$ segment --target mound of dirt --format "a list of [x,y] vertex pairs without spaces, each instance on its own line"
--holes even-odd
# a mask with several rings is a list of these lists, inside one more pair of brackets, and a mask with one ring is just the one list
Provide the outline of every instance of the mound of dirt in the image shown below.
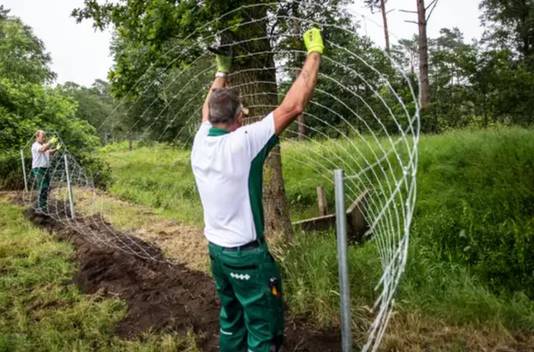
[[[116,231],[100,217],[95,216],[78,219],[74,222],[66,221],[65,207],[59,206],[51,212],[58,215],[53,218],[37,214],[29,210],[25,214],[32,222],[51,231],[61,239],[72,242],[76,249],[75,259],[79,262],[79,270],[74,280],[83,292],[118,297],[126,301],[128,305],[127,316],[117,326],[118,335],[125,338],[133,338],[146,331],[171,331],[184,332],[191,329],[199,336],[199,344],[203,351],[212,352],[218,351],[218,321],[219,307],[212,278],[202,272],[192,270],[181,264],[168,263],[164,258],[160,249],[133,236]],[[305,320],[286,318],[286,336],[285,351],[333,352],[339,350],[340,335],[337,330],[320,331],[312,329]]]

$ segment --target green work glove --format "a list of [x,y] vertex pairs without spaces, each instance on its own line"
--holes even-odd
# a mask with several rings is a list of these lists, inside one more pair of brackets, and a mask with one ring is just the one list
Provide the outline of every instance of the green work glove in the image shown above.
[[57,145],[57,147],[55,149],[56,151],[61,149],[62,148],[62,144],[61,144]]
[[231,69],[232,63],[232,58],[233,57],[224,55],[218,54],[216,56],[216,60],[217,70],[218,72],[229,73]]
[[305,32],[303,37],[304,41],[308,54],[312,52],[318,52],[319,54],[323,54],[324,48],[323,40],[322,38],[320,29],[316,28],[312,28]]
[[49,140],[49,144],[52,145],[56,144],[58,141],[57,137],[53,136],[55,137],[53,137]]

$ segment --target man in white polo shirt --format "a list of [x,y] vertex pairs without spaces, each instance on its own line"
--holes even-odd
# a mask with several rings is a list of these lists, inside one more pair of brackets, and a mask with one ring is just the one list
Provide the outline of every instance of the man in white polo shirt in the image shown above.
[[39,129],[35,134],[35,141],[32,145],[31,149],[32,155],[32,174],[34,178],[37,191],[37,199],[36,212],[47,212],[47,206],[50,178],[49,170],[50,164],[50,157],[56,150],[52,148],[57,141],[57,137],[53,137],[47,144],[46,139],[46,133]]
[[267,249],[264,239],[264,217],[262,203],[263,163],[284,129],[300,115],[311,98],[316,83],[320,60],[324,47],[319,28],[312,28],[303,35],[308,54],[302,70],[279,107],[258,122],[242,126],[243,112],[238,93],[226,87],[226,74],[230,71],[231,57],[216,55],[218,72],[202,108],[202,124],[195,137],[191,157],[193,171],[204,211],[205,235],[209,242],[209,250],[217,292],[221,303],[220,319],[220,352],[276,352],[281,348],[284,328],[281,279],[278,267]]

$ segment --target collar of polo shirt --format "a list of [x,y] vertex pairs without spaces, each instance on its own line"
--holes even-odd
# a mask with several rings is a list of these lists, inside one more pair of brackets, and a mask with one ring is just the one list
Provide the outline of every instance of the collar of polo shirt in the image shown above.
[[222,128],[212,127],[209,129],[208,136],[219,136],[224,135],[229,133],[229,131],[225,129]]

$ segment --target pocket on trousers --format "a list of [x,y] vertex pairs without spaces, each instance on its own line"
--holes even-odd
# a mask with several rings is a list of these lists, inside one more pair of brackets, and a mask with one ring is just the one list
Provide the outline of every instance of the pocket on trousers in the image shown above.
[[221,265],[226,277],[231,283],[234,288],[239,294],[244,295],[249,295],[247,294],[255,295],[259,287],[258,286],[259,280],[261,273],[259,269],[258,265],[251,263],[242,264],[223,262]]
[[261,274],[262,257],[257,255],[252,249],[251,251],[231,252],[223,252],[224,257],[221,264],[225,274],[232,283],[232,285],[243,290],[243,293],[257,294],[258,287],[261,281]]
[[255,264],[247,265],[236,265],[225,263],[223,263],[223,266],[227,268],[227,269],[241,271],[252,270],[256,270],[258,267],[259,266]]

